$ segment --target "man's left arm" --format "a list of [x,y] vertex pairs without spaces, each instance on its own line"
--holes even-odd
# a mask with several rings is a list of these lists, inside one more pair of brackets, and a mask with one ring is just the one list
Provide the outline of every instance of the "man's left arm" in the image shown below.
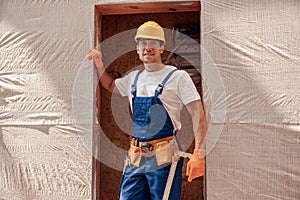
[[201,101],[202,100],[197,100],[191,102],[186,105],[186,107],[192,118],[194,137],[195,135],[195,147],[192,158],[189,161],[187,165],[187,172],[188,180],[190,183],[193,179],[204,175],[205,169],[205,143],[207,128],[207,124],[206,119]]

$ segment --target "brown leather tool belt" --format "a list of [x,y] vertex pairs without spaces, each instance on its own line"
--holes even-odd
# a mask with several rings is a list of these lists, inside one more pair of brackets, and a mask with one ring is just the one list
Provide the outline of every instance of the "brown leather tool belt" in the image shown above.
[[156,156],[157,164],[160,165],[168,162],[172,162],[172,158],[177,147],[174,137],[175,136],[170,136],[168,137],[162,138],[144,142],[139,141],[133,138],[131,141],[130,149],[128,151],[128,155],[130,159],[130,163],[135,166],[139,167],[140,159],[141,161],[141,156],[148,156],[146,157]]
[[138,139],[132,138],[131,143],[131,145],[136,147],[140,147],[141,151],[141,153],[145,153],[146,154],[150,153],[154,151],[158,148],[162,147],[163,145],[168,143],[170,141],[174,139],[174,136],[168,136],[168,137],[152,140],[144,142],[138,141]]

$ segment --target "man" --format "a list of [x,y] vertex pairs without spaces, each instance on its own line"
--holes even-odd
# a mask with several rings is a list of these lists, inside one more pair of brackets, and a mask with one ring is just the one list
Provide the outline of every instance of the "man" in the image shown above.
[[165,38],[163,29],[157,22],[149,21],[140,26],[137,31],[135,38],[137,45],[137,53],[144,66],[144,70],[136,70],[121,78],[114,80],[105,70],[103,65],[101,52],[94,50],[90,50],[87,58],[94,61],[100,76],[100,84],[109,91],[118,93],[129,98],[133,116],[133,130],[130,148],[128,152],[130,163],[126,168],[121,184],[120,199],[125,200],[159,200],[163,199],[165,189],[171,166],[171,163],[176,163],[175,174],[171,185],[169,199],[174,200],[180,199],[182,179],[182,172],[183,158],[174,159],[175,154],[180,148],[176,138],[176,133],[181,129],[180,115],[183,105],[185,105],[192,118],[192,122],[195,139],[195,148],[192,156],[188,163],[186,172],[189,182],[198,177],[203,176],[205,170],[204,149],[204,144],[206,133],[206,121],[200,97],[188,73],[182,70],[178,70],[173,66],[163,65],[160,55],[164,52]]

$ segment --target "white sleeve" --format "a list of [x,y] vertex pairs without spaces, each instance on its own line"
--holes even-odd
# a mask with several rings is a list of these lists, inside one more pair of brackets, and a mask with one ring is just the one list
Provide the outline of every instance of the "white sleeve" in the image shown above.
[[196,100],[200,100],[201,99],[199,94],[191,78],[187,72],[183,70],[179,70],[177,73],[179,72],[177,86],[177,92],[178,96],[181,100],[184,105]]
[[121,78],[119,78],[115,80],[115,84],[121,95],[122,96],[130,96],[131,94],[131,86],[133,83],[135,77],[138,71],[133,71]]
[[117,88],[121,95],[122,96],[128,96],[128,91],[130,91],[130,82],[129,82],[130,80],[129,75],[127,75],[121,78],[119,78],[115,80],[115,84]]

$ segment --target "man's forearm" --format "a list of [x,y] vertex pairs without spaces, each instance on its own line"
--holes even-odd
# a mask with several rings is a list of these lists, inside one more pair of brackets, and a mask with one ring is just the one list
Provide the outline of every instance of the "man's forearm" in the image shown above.
[[199,99],[198,101],[192,102],[187,105],[187,108],[190,114],[191,114],[193,126],[193,130],[195,138],[195,149],[200,149],[205,150],[205,143],[207,128],[207,124],[206,119],[202,105],[201,101]]
[[205,115],[204,114],[200,114],[200,119],[198,120],[199,121],[194,123],[198,123],[198,127],[197,130],[194,131],[195,137],[195,149],[200,149],[205,150],[205,143],[207,128]]
[[101,85],[107,90],[112,93],[112,92],[116,92],[118,91],[113,89],[115,89],[115,83],[114,78],[107,73],[104,67],[104,65],[102,59],[102,53],[98,50],[93,49],[89,50],[87,57],[88,60],[93,60],[96,67],[98,76],[100,80]]
[[106,70],[103,68],[97,68],[97,71],[101,85],[107,90],[112,93],[113,92],[114,92],[115,85],[114,80],[114,78],[108,74]]
[[205,150],[205,141],[207,129],[206,120],[204,112],[202,106],[201,101],[199,101],[198,100],[199,116],[196,122],[194,123],[198,123],[197,128],[194,132],[195,134],[195,149],[200,149]]

